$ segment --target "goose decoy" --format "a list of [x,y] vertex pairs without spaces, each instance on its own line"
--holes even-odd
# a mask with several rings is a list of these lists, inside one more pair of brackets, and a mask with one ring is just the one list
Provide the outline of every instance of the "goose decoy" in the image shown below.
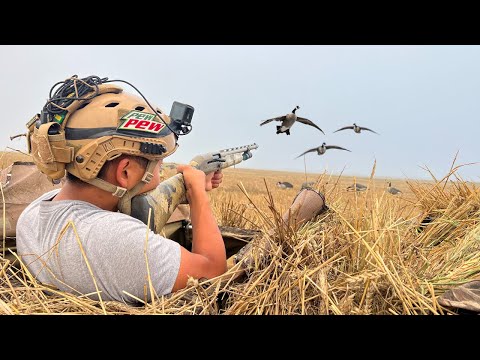
[[263,121],[260,126],[264,125],[272,121],[280,121],[283,123],[279,126],[277,126],[276,134],[285,133],[290,136],[290,129],[296,121],[308,125],[312,126],[316,128],[325,134],[321,128],[320,128],[310,120],[305,118],[300,117],[295,114],[296,110],[300,108],[298,105],[292,110],[292,112],[286,115],[273,118]]
[[303,184],[302,182],[301,188],[302,190],[306,188],[308,189],[309,188],[313,188],[313,187],[315,184],[315,182],[304,182]]
[[395,195],[397,195],[398,194],[403,192],[398,189],[394,188],[391,186],[391,182],[389,182],[388,185],[387,190],[390,194]]
[[276,186],[282,189],[294,188],[293,187],[293,185],[291,183],[287,182],[277,182]]
[[317,151],[317,154],[320,155],[324,154],[328,149],[338,149],[347,151],[351,152],[351,151],[345,148],[333,145],[329,145],[327,146],[325,142],[323,144],[319,146],[308,150],[296,157],[297,158],[298,158],[306,154],[307,153]]
[[366,186],[362,184],[356,183],[352,185],[347,187],[347,191],[358,191],[358,192],[367,190],[367,186]]
[[374,133],[378,134],[378,133],[368,128],[359,126],[355,123],[351,126],[346,126],[339,129],[335,131],[334,132],[334,133],[340,131],[348,129],[353,129],[355,133],[359,133],[363,130],[369,131]]

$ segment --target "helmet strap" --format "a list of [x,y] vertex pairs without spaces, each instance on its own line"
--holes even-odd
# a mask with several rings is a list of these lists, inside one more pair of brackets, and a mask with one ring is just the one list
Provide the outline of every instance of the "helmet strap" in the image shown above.
[[129,215],[131,214],[131,199],[135,196],[140,192],[144,185],[149,183],[154,176],[153,172],[159,160],[150,160],[147,165],[145,172],[140,182],[121,196],[119,202],[117,206],[120,212]]
[[138,194],[141,190],[144,185],[149,183],[153,177],[154,170],[159,160],[149,160],[144,174],[140,182],[135,185],[132,189],[128,190],[122,187],[114,185],[106,181],[99,178],[95,178],[90,180],[82,180],[101,189],[108,192],[112,193],[112,195],[120,198],[119,202],[117,206],[120,212],[129,215],[131,214],[131,202],[132,198]]
[[106,181],[99,178],[93,178],[95,179],[87,180],[82,180],[103,190],[112,193],[113,195],[121,198],[122,197],[127,193],[127,189],[119,186],[114,185]]

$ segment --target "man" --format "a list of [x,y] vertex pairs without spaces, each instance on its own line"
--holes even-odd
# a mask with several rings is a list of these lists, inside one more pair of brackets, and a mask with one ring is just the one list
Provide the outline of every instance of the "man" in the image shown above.
[[220,186],[223,176],[220,172],[207,175],[191,166],[179,165],[177,171],[183,173],[191,215],[193,236],[191,252],[172,241],[150,231],[144,223],[128,215],[132,196],[154,189],[160,182],[160,167],[164,158],[176,150],[178,137],[170,118],[159,109],[138,97],[124,92],[121,88],[108,84],[96,77],[78,79],[74,76],[63,83],[38,116],[27,124],[30,153],[38,167],[53,180],[61,178],[66,170],[67,176],[63,187],[45,194],[28,206],[21,215],[17,224],[17,250],[27,268],[41,282],[75,294],[83,294],[95,299],[122,301],[128,303],[151,301],[152,296],[168,294],[185,287],[189,276],[196,278],[211,278],[226,272],[226,255],[224,243],[210,206],[207,191]]

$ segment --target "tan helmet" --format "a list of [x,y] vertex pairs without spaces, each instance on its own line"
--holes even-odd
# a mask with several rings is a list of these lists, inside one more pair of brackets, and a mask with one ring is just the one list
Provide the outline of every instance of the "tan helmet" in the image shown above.
[[[57,180],[63,177],[66,171],[86,182],[110,192],[115,196],[122,197],[126,194],[128,199],[136,195],[142,186],[150,181],[153,175],[152,171],[159,160],[173,153],[177,148],[177,136],[168,125],[172,120],[160,109],[152,105],[158,114],[153,111],[147,102],[138,96],[126,93],[118,86],[103,83],[87,85],[87,92],[80,97],[77,89],[84,81],[75,77],[65,80],[73,84],[73,92],[61,99],[76,98],[65,107],[53,104],[58,111],[54,116],[44,110],[27,123],[29,131],[27,139],[29,151],[38,168],[52,180]],[[143,157],[149,160],[146,172],[140,183],[129,191],[96,177],[106,161],[112,160],[123,154]],[[49,101],[46,106],[51,106],[53,101]],[[123,212],[129,213],[129,209]]]

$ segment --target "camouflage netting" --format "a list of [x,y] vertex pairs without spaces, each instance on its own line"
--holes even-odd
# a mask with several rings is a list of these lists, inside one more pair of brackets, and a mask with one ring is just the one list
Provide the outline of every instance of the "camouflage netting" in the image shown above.
[[[4,169],[0,170],[0,181],[3,192],[4,200],[0,204],[0,210],[3,214],[4,203],[5,205],[5,226],[6,236],[11,237],[15,236],[16,223],[20,214],[32,200],[49,191],[61,186],[60,184],[56,185],[49,181],[47,177],[39,171],[32,162],[25,162],[17,161]],[[0,231],[3,231],[3,220],[0,224]]]

